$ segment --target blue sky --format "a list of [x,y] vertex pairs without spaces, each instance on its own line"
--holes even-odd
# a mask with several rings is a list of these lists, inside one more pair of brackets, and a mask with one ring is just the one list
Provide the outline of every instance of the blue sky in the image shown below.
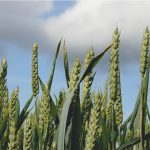
[[[146,26],[150,24],[150,2],[146,1],[142,2],[143,1],[109,1],[97,0],[93,1],[89,0],[82,0],[78,1],[55,1],[21,2],[17,1],[13,2],[0,2],[0,18],[1,22],[0,31],[0,59],[4,56],[8,59],[8,86],[11,92],[18,85],[20,88],[20,99],[22,107],[31,94],[31,67],[32,47],[33,43],[37,41],[39,44],[39,74],[45,83],[48,79],[55,50],[59,40],[62,38],[66,40],[70,63],[70,67],[71,67],[74,56],[79,56],[82,62],[84,56],[83,55],[88,48],[94,47],[96,54],[100,53],[103,49],[111,43],[112,34],[117,25],[121,32],[120,53],[121,75],[121,81],[124,112],[126,117],[133,109],[140,85],[139,62],[139,53],[144,30]],[[103,90],[104,83],[108,76],[109,63],[108,65],[109,56],[108,54],[104,57],[103,61],[99,63],[95,70],[97,73],[95,79],[93,88]],[[58,95],[58,91],[66,87],[64,72],[62,63],[63,61],[62,56],[60,51],[55,72],[54,81],[52,87],[52,97],[54,94]]]

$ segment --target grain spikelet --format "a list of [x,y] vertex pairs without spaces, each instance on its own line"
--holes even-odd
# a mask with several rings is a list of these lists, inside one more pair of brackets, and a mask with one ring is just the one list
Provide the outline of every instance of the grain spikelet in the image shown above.
[[27,117],[25,126],[24,131],[24,149],[27,150],[31,150],[32,148],[32,126],[30,118],[28,118]]
[[143,37],[143,41],[141,49],[140,60],[140,68],[141,76],[143,79],[146,70],[147,68],[148,60],[149,46],[149,31],[148,27],[146,27]]
[[5,94],[6,81],[7,69],[7,60],[4,58],[3,58],[1,63],[0,74],[0,113],[1,111],[3,106]]
[[16,124],[15,120],[16,106],[18,101],[18,97],[19,89],[17,88],[12,92],[11,99],[9,107],[9,140],[8,149],[11,150],[16,150],[17,148],[17,141]]
[[38,73],[38,45],[36,42],[33,46],[32,53],[32,91],[34,96],[37,96],[39,92],[39,88]]
[[48,125],[50,118],[50,97],[48,87],[46,84],[45,89],[42,96],[41,105],[40,118],[39,122],[41,130],[45,130],[43,131],[47,130]]
[[81,65],[79,59],[80,58],[75,57],[75,58],[72,68],[70,75],[69,87],[68,92],[70,93],[72,91],[76,84],[79,79],[81,69]]
[[[85,78],[83,82],[82,93],[82,104],[81,102],[82,111],[84,118],[84,122],[86,121],[88,116],[89,116],[89,115],[88,111],[89,112],[91,108],[91,102],[92,104],[91,97],[91,92],[90,92],[93,79],[92,72],[90,72]],[[94,57],[94,53],[93,49],[89,49],[86,53],[84,61],[84,68],[86,69],[90,63],[93,59]],[[86,113],[86,117],[85,115]]]
[[66,93],[63,89],[62,91],[60,91],[58,100],[57,101],[57,107],[61,109],[62,108],[64,103],[66,99]]
[[96,97],[94,105],[92,109],[91,110],[90,120],[88,129],[86,137],[86,141],[85,148],[87,150],[93,150],[94,148],[96,138],[96,134],[98,130],[99,125],[98,124],[100,113],[101,101],[99,93]]

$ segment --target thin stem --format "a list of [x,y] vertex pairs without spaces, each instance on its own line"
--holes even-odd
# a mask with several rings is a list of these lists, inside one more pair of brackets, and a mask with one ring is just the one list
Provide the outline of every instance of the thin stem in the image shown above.
[[38,115],[37,112],[38,114],[37,105],[38,99],[38,95],[36,95],[35,100],[35,107],[36,119],[35,119],[38,123]]
[[114,111],[114,107],[113,105],[112,112],[112,150],[116,150],[116,146],[115,133],[115,116]]

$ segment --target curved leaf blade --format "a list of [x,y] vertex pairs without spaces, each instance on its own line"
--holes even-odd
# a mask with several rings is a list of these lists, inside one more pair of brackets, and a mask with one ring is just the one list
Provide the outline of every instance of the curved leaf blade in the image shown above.
[[64,64],[65,74],[67,85],[69,88],[69,83],[68,83],[70,79],[69,74],[69,69],[68,58],[66,46],[65,42],[64,40],[63,49],[63,56]]
[[78,88],[80,83],[82,82],[89,72],[91,72],[91,71],[102,58],[105,53],[110,49],[112,45],[111,45],[108,47],[100,54],[93,59],[85,71],[80,79],[77,83],[75,87],[71,92],[71,93],[67,95],[66,100],[62,109],[60,124],[60,126],[58,138],[58,145],[57,149],[60,150],[64,150],[64,146],[65,134],[67,119],[69,110],[72,100],[73,97],[75,92]]
[[52,65],[52,69],[48,82],[48,88],[50,92],[52,84],[55,68],[56,64],[56,62],[60,48],[61,43],[61,39],[60,42],[58,44],[55,55],[54,60]]

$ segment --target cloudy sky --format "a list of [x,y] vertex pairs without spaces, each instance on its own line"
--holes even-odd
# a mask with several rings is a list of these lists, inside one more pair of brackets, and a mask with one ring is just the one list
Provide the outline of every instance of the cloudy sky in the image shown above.
[[[82,62],[85,51],[92,46],[95,50],[95,53],[98,54],[111,43],[113,32],[117,26],[121,32],[120,53],[121,75],[121,80],[124,110],[124,114],[127,115],[132,111],[137,95],[138,90],[140,86],[139,61],[139,55],[144,28],[150,25],[150,1],[137,1],[133,0],[127,1],[88,0],[68,1],[61,1],[8,1],[10,2],[0,1],[0,58],[6,57],[8,61],[8,85],[11,92],[18,84],[20,88],[20,94],[21,104],[23,105],[25,101],[31,94],[31,64],[32,46],[34,42],[39,42],[39,73],[43,81],[47,81],[51,67],[55,50],[58,43],[61,38],[66,41],[71,68],[73,58],[78,55]],[[103,90],[103,85],[108,76],[108,71],[109,63],[108,65],[109,55],[107,54],[95,70],[97,73],[93,88]],[[62,62],[62,56],[60,52],[57,64],[51,95],[58,95],[58,91],[66,87],[66,86]]]

